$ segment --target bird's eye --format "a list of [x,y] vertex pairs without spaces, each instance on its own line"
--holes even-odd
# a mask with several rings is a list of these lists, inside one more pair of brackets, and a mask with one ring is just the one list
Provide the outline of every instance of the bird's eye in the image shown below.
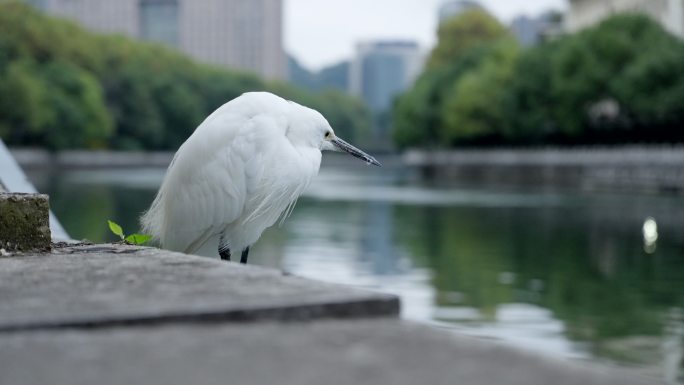
[[328,139],[330,138],[332,134],[331,131],[327,131],[325,134],[325,138]]

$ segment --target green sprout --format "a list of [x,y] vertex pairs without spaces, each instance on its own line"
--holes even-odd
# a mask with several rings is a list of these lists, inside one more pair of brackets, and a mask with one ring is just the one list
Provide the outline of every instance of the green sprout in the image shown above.
[[116,235],[120,237],[122,241],[132,244],[137,245],[141,245],[149,241],[153,236],[141,234],[133,234],[126,236],[124,235],[122,227],[116,223],[110,220],[108,220],[109,229]]

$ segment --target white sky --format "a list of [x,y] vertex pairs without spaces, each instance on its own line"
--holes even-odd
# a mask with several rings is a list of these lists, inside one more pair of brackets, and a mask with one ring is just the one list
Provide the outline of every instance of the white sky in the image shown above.
[[[285,48],[287,52],[294,55],[302,64],[311,69],[318,69],[351,57],[357,41],[388,38],[415,40],[426,50],[434,44],[438,9],[441,0],[284,0]],[[507,25],[516,16],[523,14],[534,16],[548,9],[566,9],[566,0],[480,0],[480,3]]]

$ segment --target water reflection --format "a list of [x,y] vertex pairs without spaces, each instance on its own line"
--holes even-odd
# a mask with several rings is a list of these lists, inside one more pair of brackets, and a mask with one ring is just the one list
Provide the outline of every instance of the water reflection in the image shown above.
[[658,238],[657,224],[654,218],[648,217],[644,222],[642,229],[643,236],[644,242],[644,252],[651,254],[655,251],[656,247],[656,242]]
[[[651,372],[668,379],[681,378],[684,292],[684,202],[678,197],[518,191],[506,191],[479,186],[428,185],[413,181],[404,169],[325,168],[284,225],[267,231],[251,253],[250,262],[282,269],[307,277],[391,292],[402,296],[404,317],[477,335],[503,339],[521,347],[565,357],[598,359],[646,368]],[[116,239],[106,230],[105,219],[114,219],[128,231],[137,230],[137,216],[148,206],[163,174],[161,170],[70,172],[57,175],[33,175],[40,190],[50,193],[53,209],[71,235],[96,241]],[[646,222],[649,217],[658,218],[657,226]],[[654,248],[644,249],[651,240]]]

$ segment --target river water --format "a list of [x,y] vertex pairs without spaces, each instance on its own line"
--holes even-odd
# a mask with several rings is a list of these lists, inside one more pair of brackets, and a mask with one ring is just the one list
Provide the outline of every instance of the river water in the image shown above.
[[[281,269],[297,275],[397,294],[402,298],[402,317],[478,336],[498,339],[510,344],[545,355],[595,361],[637,368],[643,373],[673,381],[682,380],[684,333],[684,199],[678,196],[568,192],[551,189],[510,189],[481,185],[421,181],[414,172],[398,165],[380,168],[331,161],[321,171],[284,225],[266,231],[250,253],[250,263]],[[72,238],[98,242],[116,240],[105,225],[108,218],[120,223],[128,234],[138,230],[137,217],[150,204],[165,170],[155,169],[68,170],[56,173],[33,172],[29,175],[40,191],[50,194],[52,208]]]

